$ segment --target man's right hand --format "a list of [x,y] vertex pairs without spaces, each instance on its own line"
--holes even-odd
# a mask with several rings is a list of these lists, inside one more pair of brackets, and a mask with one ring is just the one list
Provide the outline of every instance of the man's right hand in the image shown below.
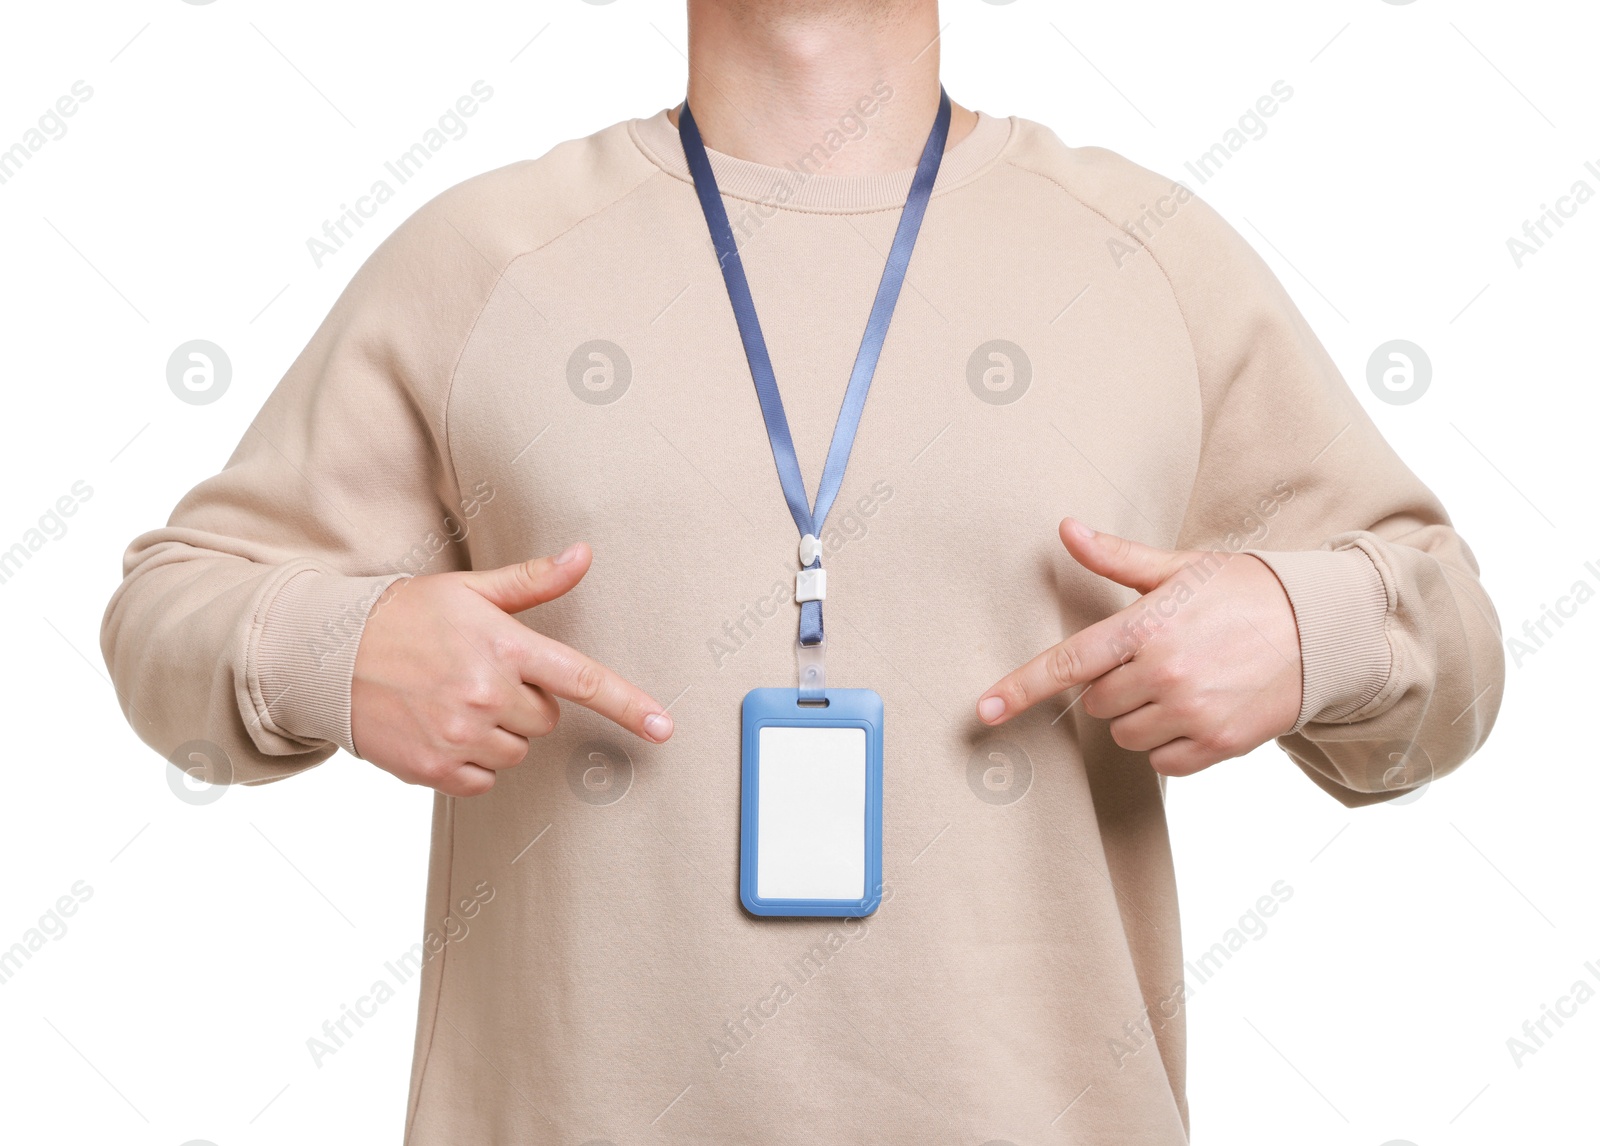
[[394,582],[373,607],[358,648],[351,690],[351,734],[361,757],[404,780],[456,796],[475,796],[491,789],[498,770],[515,766],[526,757],[530,740],[553,731],[559,715],[556,697],[576,701],[653,743],[668,740],[674,725],[660,704],[608,668],[522,624],[511,615],[562,596],[581,580],[592,562],[589,547],[578,542],[554,558],[540,558],[493,570],[425,575]]

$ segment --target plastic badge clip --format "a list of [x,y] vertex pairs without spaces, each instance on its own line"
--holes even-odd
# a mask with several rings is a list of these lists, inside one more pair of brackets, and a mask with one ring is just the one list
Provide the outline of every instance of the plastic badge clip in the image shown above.
[[819,567],[803,569],[797,573],[795,599],[797,603],[813,601],[822,601],[826,599],[826,570]]
[[797,655],[799,670],[798,702],[802,704],[826,704],[825,687],[824,641],[809,646],[797,643]]

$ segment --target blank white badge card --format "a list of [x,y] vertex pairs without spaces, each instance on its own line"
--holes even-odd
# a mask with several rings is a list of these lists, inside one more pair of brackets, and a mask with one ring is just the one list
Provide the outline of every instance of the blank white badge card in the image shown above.
[[866,731],[858,727],[764,725],[759,729],[757,767],[757,894],[761,899],[800,900],[860,900],[866,895],[868,744]]

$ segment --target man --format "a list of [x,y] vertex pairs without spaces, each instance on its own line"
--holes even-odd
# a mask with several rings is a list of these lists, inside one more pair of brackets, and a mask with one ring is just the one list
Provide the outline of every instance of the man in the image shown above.
[[[1387,447],[1268,268],[1217,214],[1185,190],[1104,150],[1067,147],[1042,126],[953,107],[935,184],[821,552],[831,577],[828,683],[877,689],[885,708],[882,907],[867,919],[755,919],[738,904],[740,697],[796,680],[795,544],[741,336],[693,183],[678,109],[618,125],[450,189],[402,225],[363,267],[258,416],[227,468],[181,502],[169,526],[136,540],[106,619],[103,647],[134,727],[161,752],[200,737],[225,749],[236,782],[267,783],[346,751],[436,791],[427,947],[407,1131],[410,1143],[1186,1142],[1182,955],[1162,785],[1275,738],[1312,780],[1350,806],[1382,800],[1452,769],[1480,746],[1497,710],[1503,668],[1493,611],[1440,504]],[[936,0],[689,0],[691,108],[736,238],[804,473],[819,474],[863,326],[939,102]],[[470,938],[443,922],[471,910]]]

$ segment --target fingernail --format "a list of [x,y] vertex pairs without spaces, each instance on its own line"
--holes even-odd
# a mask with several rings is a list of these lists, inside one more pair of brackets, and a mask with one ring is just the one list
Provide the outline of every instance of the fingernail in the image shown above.
[[1000,697],[991,696],[983,699],[979,702],[978,711],[980,718],[987,722],[991,722],[1003,715],[1005,708],[1005,703]]
[[1071,518],[1071,523],[1069,527],[1070,531],[1081,540],[1092,540],[1095,535],[1095,531],[1080,521]]
[[663,712],[645,717],[644,726],[647,733],[652,739],[658,742],[663,742],[669,738],[673,729],[673,723],[670,717]]
[[553,564],[562,565],[569,563],[577,557],[580,550],[580,544],[574,543],[552,559]]

